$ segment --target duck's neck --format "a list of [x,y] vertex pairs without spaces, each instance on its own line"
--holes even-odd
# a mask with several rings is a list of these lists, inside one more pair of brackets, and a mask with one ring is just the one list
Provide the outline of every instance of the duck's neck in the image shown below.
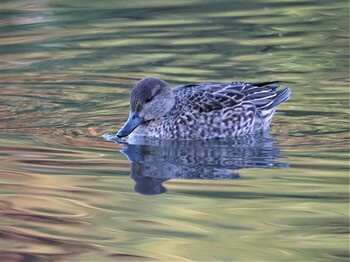
[[175,100],[176,100],[174,92],[169,88],[165,93],[163,97],[164,98],[159,101],[160,105],[159,103],[160,108],[162,108],[162,117],[169,113],[174,107],[175,105]]

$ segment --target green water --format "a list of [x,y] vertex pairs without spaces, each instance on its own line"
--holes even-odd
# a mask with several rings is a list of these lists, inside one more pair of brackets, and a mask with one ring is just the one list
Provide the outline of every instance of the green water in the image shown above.
[[[215,260],[236,261],[347,261],[349,254],[349,9],[347,1],[130,1],[0,1],[0,255],[3,261],[209,261]],[[101,136],[105,133],[115,133],[127,119],[129,91],[139,79],[148,75],[158,76],[172,85],[210,81],[264,81],[281,80],[293,90],[291,100],[279,107],[271,127],[272,138],[264,142],[232,145],[186,144],[171,146],[162,144],[127,147],[107,141]]]

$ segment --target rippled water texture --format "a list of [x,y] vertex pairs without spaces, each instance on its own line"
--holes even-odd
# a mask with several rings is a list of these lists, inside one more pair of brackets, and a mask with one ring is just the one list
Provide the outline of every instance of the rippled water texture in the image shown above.
[[[349,188],[349,72],[349,10],[347,1],[140,1],[5,1],[0,2],[0,255],[4,261],[114,261],[141,260],[182,261],[195,260],[258,261],[347,261],[349,252]],[[293,90],[291,100],[278,108],[269,137],[229,141],[172,143],[161,141],[127,145],[105,140],[102,135],[106,133],[114,134],[127,118],[129,91],[138,79],[150,75],[158,76],[173,85],[195,82],[240,80],[245,81],[264,81],[281,80]]]

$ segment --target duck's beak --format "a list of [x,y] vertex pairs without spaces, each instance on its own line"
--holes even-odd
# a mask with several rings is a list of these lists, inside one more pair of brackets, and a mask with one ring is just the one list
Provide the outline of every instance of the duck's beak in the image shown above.
[[138,116],[138,115],[136,112],[130,111],[129,117],[127,121],[122,128],[122,129],[119,130],[117,134],[118,137],[123,137],[127,136],[142,122],[142,118]]

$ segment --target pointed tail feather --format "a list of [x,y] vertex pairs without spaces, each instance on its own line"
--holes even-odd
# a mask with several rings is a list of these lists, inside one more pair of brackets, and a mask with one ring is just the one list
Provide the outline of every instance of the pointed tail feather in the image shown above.
[[268,105],[269,106],[263,109],[265,110],[270,110],[274,108],[275,108],[282,103],[287,101],[290,98],[291,90],[289,87],[286,87],[286,88],[279,90],[275,93],[277,94],[275,98],[274,98],[272,103]]

